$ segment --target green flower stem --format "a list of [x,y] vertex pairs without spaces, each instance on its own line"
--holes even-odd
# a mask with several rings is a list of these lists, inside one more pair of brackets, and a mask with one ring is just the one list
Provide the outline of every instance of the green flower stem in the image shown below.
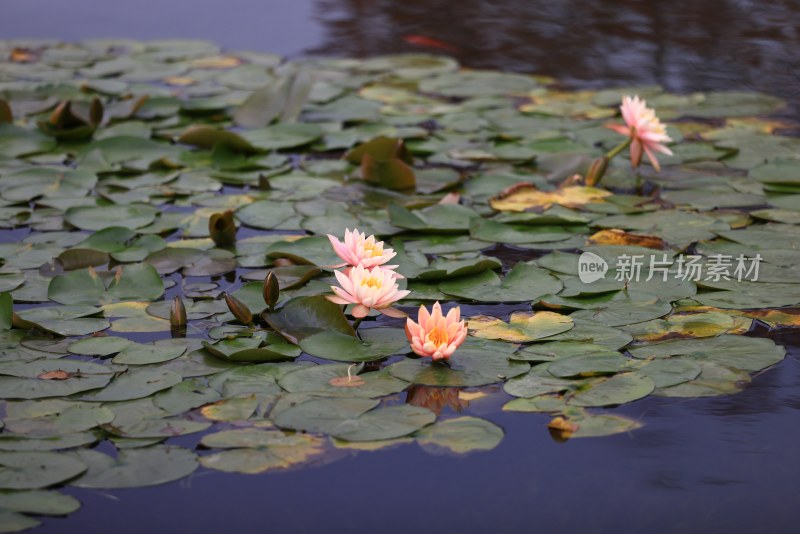
[[624,150],[629,147],[632,141],[632,137],[628,137],[625,141],[621,143],[617,146],[609,151],[605,156],[610,160],[616,156]]
[[363,317],[359,318],[356,318],[356,319],[353,324],[353,328],[356,332],[357,331],[359,326],[361,323],[363,319]]

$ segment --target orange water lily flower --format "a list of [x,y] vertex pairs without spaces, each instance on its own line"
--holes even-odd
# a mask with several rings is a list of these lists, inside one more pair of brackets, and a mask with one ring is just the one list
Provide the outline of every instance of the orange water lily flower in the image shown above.
[[430,314],[424,306],[420,306],[417,323],[410,318],[407,319],[405,330],[413,352],[420,356],[431,357],[434,361],[441,360],[447,360],[463,342],[467,335],[467,331],[464,320],[460,320],[460,307],[454,307],[444,316],[438,300],[433,306]]
[[371,309],[392,317],[406,317],[404,313],[391,307],[392,304],[408,295],[411,291],[399,289],[397,278],[391,270],[378,266],[368,269],[362,265],[358,265],[345,272],[338,271],[334,273],[341,287],[331,286],[335,296],[326,296],[328,300],[338,304],[355,304],[351,314],[357,318],[364,318]]
[[630,155],[633,168],[640,165],[643,153],[647,155],[648,159],[656,170],[660,172],[660,166],[654,152],[659,152],[672,156],[671,150],[663,144],[673,140],[666,134],[666,128],[656,116],[654,110],[646,106],[646,101],[637,97],[624,96],[620,108],[625,125],[612,124],[607,126],[614,131],[631,138]]
[[334,267],[341,267],[347,265],[355,267],[361,265],[368,269],[377,266],[381,266],[385,269],[395,269],[397,265],[384,265],[397,254],[390,248],[384,248],[384,242],[376,240],[374,235],[367,236],[355,229],[351,231],[346,229],[343,243],[333,235],[327,234],[335,253],[345,262]]

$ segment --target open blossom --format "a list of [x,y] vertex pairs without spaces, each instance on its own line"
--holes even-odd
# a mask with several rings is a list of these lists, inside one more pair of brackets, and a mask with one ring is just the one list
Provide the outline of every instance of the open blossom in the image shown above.
[[636,97],[625,96],[620,107],[625,125],[608,125],[608,127],[616,132],[631,138],[630,153],[632,165],[637,168],[641,162],[643,151],[656,170],[660,171],[660,167],[654,152],[660,152],[669,155],[673,154],[663,143],[673,141],[666,133],[666,128],[656,116],[654,110],[646,107],[646,101]]
[[431,357],[434,361],[443,359],[447,360],[463,342],[467,335],[467,331],[464,320],[460,320],[460,307],[454,307],[444,316],[438,300],[433,306],[430,314],[424,306],[420,306],[417,323],[410,318],[407,319],[405,330],[413,352],[420,356]]
[[382,266],[386,269],[394,269],[398,265],[384,265],[397,254],[390,248],[384,248],[384,243],[375,239],[374,235],[366,237],[365,233],[359,233],[356,229],[352,231],[345,229],[344,243],[334,236],[327,234],[335,253],[346,263],[334,267],[341,267],[345,265],[354,266],[361,265],[368,269],[377,266]]
[[368,314],[370,309],[374,309],[384,314],[394,317],[405,317],[404,313],[391,307],[392,304],[408,295],[411,291],[405,290],[400,290],[395,275],[391,270],[377,266],[370,270],[361,265],[357,265],[345,273],[338,271],[334,273],[341,287],[331,286],[336,296],[326,296],[328,300],[338,304],[356,304],[351,314],[357,318],[363,318]]

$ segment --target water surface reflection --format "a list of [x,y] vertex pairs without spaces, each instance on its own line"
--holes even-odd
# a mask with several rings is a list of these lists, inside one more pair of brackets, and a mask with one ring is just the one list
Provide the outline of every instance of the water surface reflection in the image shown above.
[[[719,89],[748,89],[769,92],[790,99],[797,97],[800,66],[800,1],[758,2],[754,0],[677,1],[665,2],[626,0],[611,2],[576,0],[556,2],[549,0],[500,0],[489,2],[478,0],[316,0],[315,15],[325,29],[322,44],[309,50],[314,53],[363,57],[371,55],[426,50],[451,54],[470,67],[503,69],[548,74],[576,87],[604,87],[614,84],[659,84],[672,91],[685,92]],[[426,41],[407,37],[416,36],[439,40],[445,45],[424,47]]]

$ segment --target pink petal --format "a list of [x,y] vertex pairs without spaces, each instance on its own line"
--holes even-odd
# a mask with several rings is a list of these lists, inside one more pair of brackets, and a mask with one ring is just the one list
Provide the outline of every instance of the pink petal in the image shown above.
[[377,308],[377,311],[381,313],[390,317],[399,318],[403,318],[407,317],[407,314],[401,311],[391,307],[385,307],[383,308]]
[[359,318],[363,318],[369,314],[370,309],[362,304],[358,304],[353,308],[352,313],[353,317]]

